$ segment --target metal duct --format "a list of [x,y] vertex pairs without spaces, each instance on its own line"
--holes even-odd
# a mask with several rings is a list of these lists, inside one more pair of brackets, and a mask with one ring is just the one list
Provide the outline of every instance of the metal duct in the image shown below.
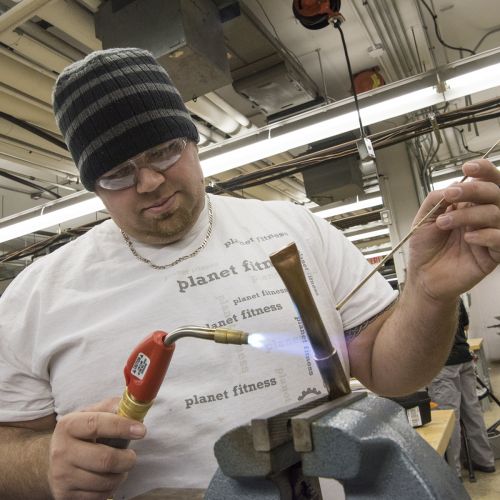
[[111,0],[102,4],[95,17],[96,33],[101,40],[104,48],[127,46],[133,46],[150,50],[172,77],[184,100],[187,101],[229,84],[231,80],[222,30],[217,8],[211,0],[139,0],[124,2]]

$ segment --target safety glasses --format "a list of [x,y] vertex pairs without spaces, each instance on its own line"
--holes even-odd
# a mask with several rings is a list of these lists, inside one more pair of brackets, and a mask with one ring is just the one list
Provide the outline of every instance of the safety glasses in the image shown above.
[[176,138],[139,154],[132,158],[117,166],[102,176],[96,181],[97,185],[106,190],[122,190],[136,185],[138,176],[139,169],[144,168],[149,168],[159,172],[164,172],[179,160],[188,142],[186,138]]

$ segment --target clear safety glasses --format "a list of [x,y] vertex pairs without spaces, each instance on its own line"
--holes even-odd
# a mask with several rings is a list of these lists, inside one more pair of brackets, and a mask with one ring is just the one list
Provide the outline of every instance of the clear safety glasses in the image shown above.
[[120,190],[129,188],[137,184],[138,173],[140,168],[149,168],[159,172],[164,172],[179,160],[188,142],[186,138],[177,138],[157,146],[137,155],[114,168],[102,176],[96,181],[98,185],[104,189],[111,190]]

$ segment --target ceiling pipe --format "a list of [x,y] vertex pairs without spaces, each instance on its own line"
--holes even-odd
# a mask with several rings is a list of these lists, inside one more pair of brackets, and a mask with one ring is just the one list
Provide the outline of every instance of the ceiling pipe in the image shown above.
[[85,46],[92,50],[98,50],[102,49],[102,43],[95,35],[95,27],[93,15],[76,3],[62,0],[55,1],[57,2],[47,4],[37,12],[37,15]]
[[6,93],[0,90],[0,108],[2,111],[19,119],[30,123],[41,128],[52,132],[57,135],[60,133],[55,122],[54,116],[51,109],[47,106],[47,109],[43,109],[39,106],[35,106],[26,102],[27,98],[23,96],[22,98],[18,95],[14,95],[10,92]]
[[391,9],[395,14],[399,28],[403,36],[404,41],[406,46],[405,50],[409,53],[413,63],[415,70],[415,74],[421,73],[421,66],[413,47],[408,37],[405,26],[403,22],[400,10],[395,0],[390,0],[391,4]]
[[0,16],[0,33],[13,30],[17,27],[36,15],[38,10],[56,0],[23,0]]
[[28,68],[32,69],[41,74],[55,81],[57,76],[54,72],[50,71],[45,68],[19,55],[12,51],[0,46],[0,54],[9,58],[19,63]]
[[430,39],[427,24],[425,21],[422,10],[420,6],[419,0],[414,0],[417,10],[419,17],[420,22],[425,38],[428,50],[432,60],[435,69],[436,71],[439,65],[434,51],[435,49]]
[[58,52],[69,59],[78,60],[84,57],[85,53],[77,49],[48,31],[42,28],[35,23],[30,21],[24,24],[20,29],[25,33],[34,39]]
[[2,70],[0,73],[0,82],[32,98],[44,103],[48,106],[51,102],[51,95],[54,84],[54,80],[44,75],[40,75],[37,71],[14,60],[5,56],[4,54],[0,53],[0,66]]
[[28,151],[25,144],[0,135],[1,152],[0,153],[0,168],[16,173],[22,172],[33,177],[43,178],[47,182],[54,182],[56,176],[62,179],[67,179],[73,182],[77,182],[78,177],[78,173],[75,166],[65,158],[58,157],[54,154],[45,152],[42,148],[33,147]]
[[457,135],[458,131],[454,128],[445,128],[442,132],[447,142],[451,157],[457,157],[463,154],[461,142]]
[[204,145],[208,145],[208,142],[210,142],[206,136],[199,132],[199,142],[198,144],[202,146]]
[[376,14],[368,2],[363,2],[363,4],[367,10],[369,17],[372,22],[376,32],[381,41],[384,48],[385,49],[390,62],[393,67],[396,74],[397,79],[402,79],[404,72],[398,63],[395,59],[392,53],[390,45],[385,37],[376,17]]
[[400,48],[403,48],[403,44],[396,26],[395,25],[385,0],[381,0],[380,3],[381,8],[377,10],[378,13],[385,31],[391,42],[394,51],[403,70],[404,76],[408,76],[415,74],[410,66],[406,57],[400,55]]
[[32,97],[28,94],[23,92],[20,92],[9,86],[2,83],[0,83],[0,92],[11,96],[20,100],[32,106],[40,109],[47,112],[47,113],[52,114],[52,106],[36,98]]
[[[76,172],[76,167],[73,162],[69,152],[63,150],[54,144],[44,140],[43,138],[28,131],[12,123],[0,118],[0,142],[3,148],[0,152],[10,156],[19,155],[19,152],[13,149],[22,149],[26,151],[26,157],[31,159],[32,164],[34,161],[34,153],[40,154],[44,159],[47,165],[65,162],[67,167],[65,173]],[[13,147],[9,150],[7,146],[10,145]]]
[[22,172],[33,177],[38,177],[43,178],[48,182],[54,182],[57,176],[61,179],[66,179],[75,183],[78,181],[78,173],[74,164],[71,172],[71,164],[65,159],[60,159],[54,160],[52,155],[48,155],[44,153],[38,153],[38,148],[31,148],[30,153],[26,154],[25,145],[19,146],[13,141],[9,144],[6,138],[0,136],[0,142],[2,149],[0,153],[0,168],[16,173]]
[[0,117],[7,121],[12,123],[36,136],[41,138],[49,143],[51,143],[64,150],[68,150],[66,144],[61,140],[57,138],[53,135],[31,124],[18,119],[13,116],[0,111]]
[[50,48],[33,39],[26,34],[13,32],[3,32],[0,36],[0,41],[13,49],[17,53],[54,72],[59,73],[68,65],[74,61],[67,58]]
[[251,123],[249,119],[237,110],[216,94],[213,92],[209,92],[204,96],[224,111],[233,118],[243,127],[249,130],[253,130],[257,128],[256,126]]
[[241,124],[204,96],[196,98],[196,101],[192,100],[187,102],[186,105],[189,111],[203,119],[225,133],[231,135],[235,135],[241,128]]
[[209,127],[195,119],[194,122],[200,134],[202,134],[211,142],[220,142],[226,139],[226,137],[225,137],[219,133],[209,128]]

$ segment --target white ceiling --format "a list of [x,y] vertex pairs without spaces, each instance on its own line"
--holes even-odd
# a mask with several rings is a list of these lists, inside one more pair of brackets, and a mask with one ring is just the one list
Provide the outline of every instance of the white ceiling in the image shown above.
[[[54,138],[61,140],[51,112],[51,89],[58,72],[67,64],[100,47],[94,31],[94,15],[101,2],[97,0],[23,0],[19,2],[0,0],[0,86],[0,111],[41,129]],[[346,21],[342,24],[354,73],[377,66],[388,84],[469,56],[468,52],[445,48],[436,36],[433,21],[422,0],[343,0],[341,11]],[[276,38],[299,63],[303,70],[315,83],[321,94],[325,87],[329,102],[349,98],[351,88],[339,33],[331,27],[313,31],[305,29],[293,16],[290,0],[243,0],[243,4],[271,36]],[[78,182],[76,170],[67,151],[0,117],[0,170],[53,190],[63,197],[83,188]],[[441,38],[447,45],[472,49],[488,34],[476,51],[480,52],[500,48],[500,16],[498,12],[498,0],[476,0],[473,6],[462,0],[426,0],[427,5],[435,12]],[[51,195],[34,188],[0,177],[0,219],[54,199]],[[288,199],[312,206],[307,200],[299,173],[293,177],[246,190],[244,196],[265,199]],[[486,149],[500,134],[499,119],[464,128],[464,140],[471,150]],[[228,85],[213,91],[231,106],[249,118],[255,127],[266,125],[266,117]],[[446,140],[434,159],[434,163],[442,165],[453,164],[466,153],[458,133],[450,129],[445,132]],[[237,174],[264,168],[268,165],[291,158],[291,154],[283,154],[218,176],[218,180],[225,180]],[[7,252],[43,237],[31,235],[0,245],[0,252]],[[245,44],[245,53],[252,58],[252,41],[225,38],[229,53],[233,46]],[[499,95],[499,88],[489,92],[471,96],[473,102]],[[388,124],[379,124],[373,129],[381,129],[415,118],[404,117]],[[106,216],[100,214],[68,224],[73,227],[82,222]],[[232,2],[213,0],[219,8]],[[451,106],[462,107],[466,102],[462,99]],[[210,128],[221,137],[225,134],[215,127]],[[21,8],[25,10],[19,16],[12,15]]]

